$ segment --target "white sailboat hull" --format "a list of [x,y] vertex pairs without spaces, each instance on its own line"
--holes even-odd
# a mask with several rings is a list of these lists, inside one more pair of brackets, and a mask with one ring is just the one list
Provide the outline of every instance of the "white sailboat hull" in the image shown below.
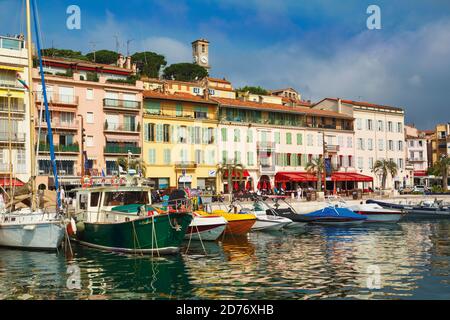
[[257,219],[251,230],[254,231],[276,231],[280,230],[284,227],[292,223],[292,220],[286,218],[275,216],[264,215],[260,214],[256,214]]
[[11,217],[6,221],[0,222],[0,246],[16,248],[21,248],[33,250],[56,250],[61,244],[63,240],[65,232],[65,226],[61,221],[57,220],[46,221],[45,219],[39,220],[45,215],[41,214],[36,214],[18,218],[16,215],[17,220],[11,221]]

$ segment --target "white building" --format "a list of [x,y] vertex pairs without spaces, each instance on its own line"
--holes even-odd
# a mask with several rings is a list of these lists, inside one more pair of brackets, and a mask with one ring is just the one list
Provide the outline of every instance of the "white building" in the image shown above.
[[425,133],[412,126],[405,125],[406,147],[405,149],[406,153],[406,160],[408,165],[412,167],[413,172],[412,183],[410,184],[421,184],[422,177],[426,176],[426,172],[428,168],[428,161],[427,140],[425,136]]
[[10,37],[0,36],[0,181],[0,185],[4,185],[9,186],[5,179],[9,179],[10,163],[9,141],[11,140],[12,171],[16,179],[26,182],[29,180],[31,172],[29,130],[29,112],[28,93],[24,86],[17,80],[19,78],[28,83],[28,69],[27,50],[22,36]]
[[366,175],[373,177],[375,187],[380,187],[381,183],[381,176],[379,176],[372,171],[374,163],[378,160],[385,159],[389,159],[395,162],[398,167],[398,172],[396,176],[392,177],[388,174],[386,187],[396,189],[408,185],[408,181],[409,173],[406,169],[405,148],[404,117],[404,111],[400,108],[369,103],[331,98],[326,98],[315,105],[313,109],[320,109],[331,110],[351,115],[355,118],[355,165],[357,172]]

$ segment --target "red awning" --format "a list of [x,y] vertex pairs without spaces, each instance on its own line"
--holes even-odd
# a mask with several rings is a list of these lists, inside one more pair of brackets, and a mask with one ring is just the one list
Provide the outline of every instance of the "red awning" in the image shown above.
[[369,176],[363,175],[358,173],[342,172],[334,172],[336,173],[332,173],[331,181],[344,181],[363,182],[372,182],[373,178]]
[[1,177],[0,180],[0,186],[5,187],[9,187],[11,185],[17,187],[25,186],[23,185],[25,184],[21,181],[17,179],[12,179],[12,183],[10,183],[10,179],[5,177],[6,178]]
[[[243,170],[243,175],[241,176],[245,177],[249,177],[250,175],[248,171],[247,170]],[[232,172],[232,177],[239,177],[239,174],[235,171]],[[228,177],[228,172],[227,170],[224,174],[224,178]]]
[[296,182],[313,182],[317,181],[317,177],[314,174],[306,172],[280,172],[276,174],[275,179],[276,182],[291,182],[289,181]]
[[425,170],[416,170],[418,171],[414,171],[414,177],[422,177],[427,176],[427,174]]

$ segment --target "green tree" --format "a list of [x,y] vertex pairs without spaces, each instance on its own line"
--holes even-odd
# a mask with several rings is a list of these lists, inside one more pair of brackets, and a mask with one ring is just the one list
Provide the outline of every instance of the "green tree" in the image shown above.
[[267,90],[259,86],[244,86],[244,87],[236,89],[237,92],[248,92],[252,94],[263,95],[268,95],[269,93]]
[[448,191],[448,178],[450,163],[450,158],[447,156],[443,156],[442,158],[435,163],[431,169],[431,173],[437,176],[441,176],[442,178],[442,187],[445,193],[446,192]]
[[[96,63],[107,64],[113,64],[117,62],[119,54],[116,52],[108,50],[97,50],[99,51],[95,51],[95,61]],[[86,58],[89,60],[94,62],[94,52],[89,52],[91,53],[86,54]]]
[[176,63],[178,64],[173,64],[164,69],[163,76],[164,78],[169,80],[172,79],[182,81],[193,81],[202,79],[208,76],[208,71],[203,67],[193,63]]
[[222,179],[226,177],[228,185],[228,191],[231,197],[232,197],[232,190],[233,188],[232,183],[233,173],[239,176],[239,182],[243,182],[244,169],[243,165],[235,161],[231,163],[226,163],[219,165],[218,169],[218,173],[221,175]]
[[65,58],[83,60],[87,60],[89,59],[80,52],[82,51],[75,51],[68,49],[46,48],[48,49],[42,49],[41,52],[43,56],[57,57],[61,57]]
[[322,190],[322,175],[325,169],[325,164],[323,158],[314,158],[314,159],[307,163],[305,168],[307,172],[316,174],[318,182],[317,187],[318,185],[318,191],[321,192]]
[[382,177],[382,188],[386,190],[386,183],[388,174],[389,174],[393,177],[397,175],[398,169],[397,165],[394,161],[390,160],[383,159],[381,160],[377,160],[374,165],[372,171],[377,174],[380,174]]
[[153,52],[145,51],[147,52],[137,52],[132,55],[132,62],[137,64],[137,67],[141,76],[146,76],[150,78],[158,78],[161,68],[166,66],[167,62],[164,56]]

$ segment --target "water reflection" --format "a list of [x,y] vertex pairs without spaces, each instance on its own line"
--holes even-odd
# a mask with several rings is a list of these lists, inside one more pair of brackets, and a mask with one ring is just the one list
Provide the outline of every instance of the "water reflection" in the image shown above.
[[[184,246],[182,254],[174,257],[157,258],[121,255],[75,246],[73,260],[67,262],[63,254],[57,254],[0,249],[0,299],[173,299],[177,298],[210,299],[330,299],[334,298],[359,299],[392,299],[419,298],[450,299],[450,222],[438,223],[404,223],[388,225],[363,225],[356,227],[345,227],[317,226],[272,233],[252,233],[246,237],[229,237],[216,242],[193,242]],[[67,267],[70,263],[80,268],[81,290],[69,290],[66,285],[68,277]],[[380,269],[380,289],[369,289],[367,285],[372,265]]]

